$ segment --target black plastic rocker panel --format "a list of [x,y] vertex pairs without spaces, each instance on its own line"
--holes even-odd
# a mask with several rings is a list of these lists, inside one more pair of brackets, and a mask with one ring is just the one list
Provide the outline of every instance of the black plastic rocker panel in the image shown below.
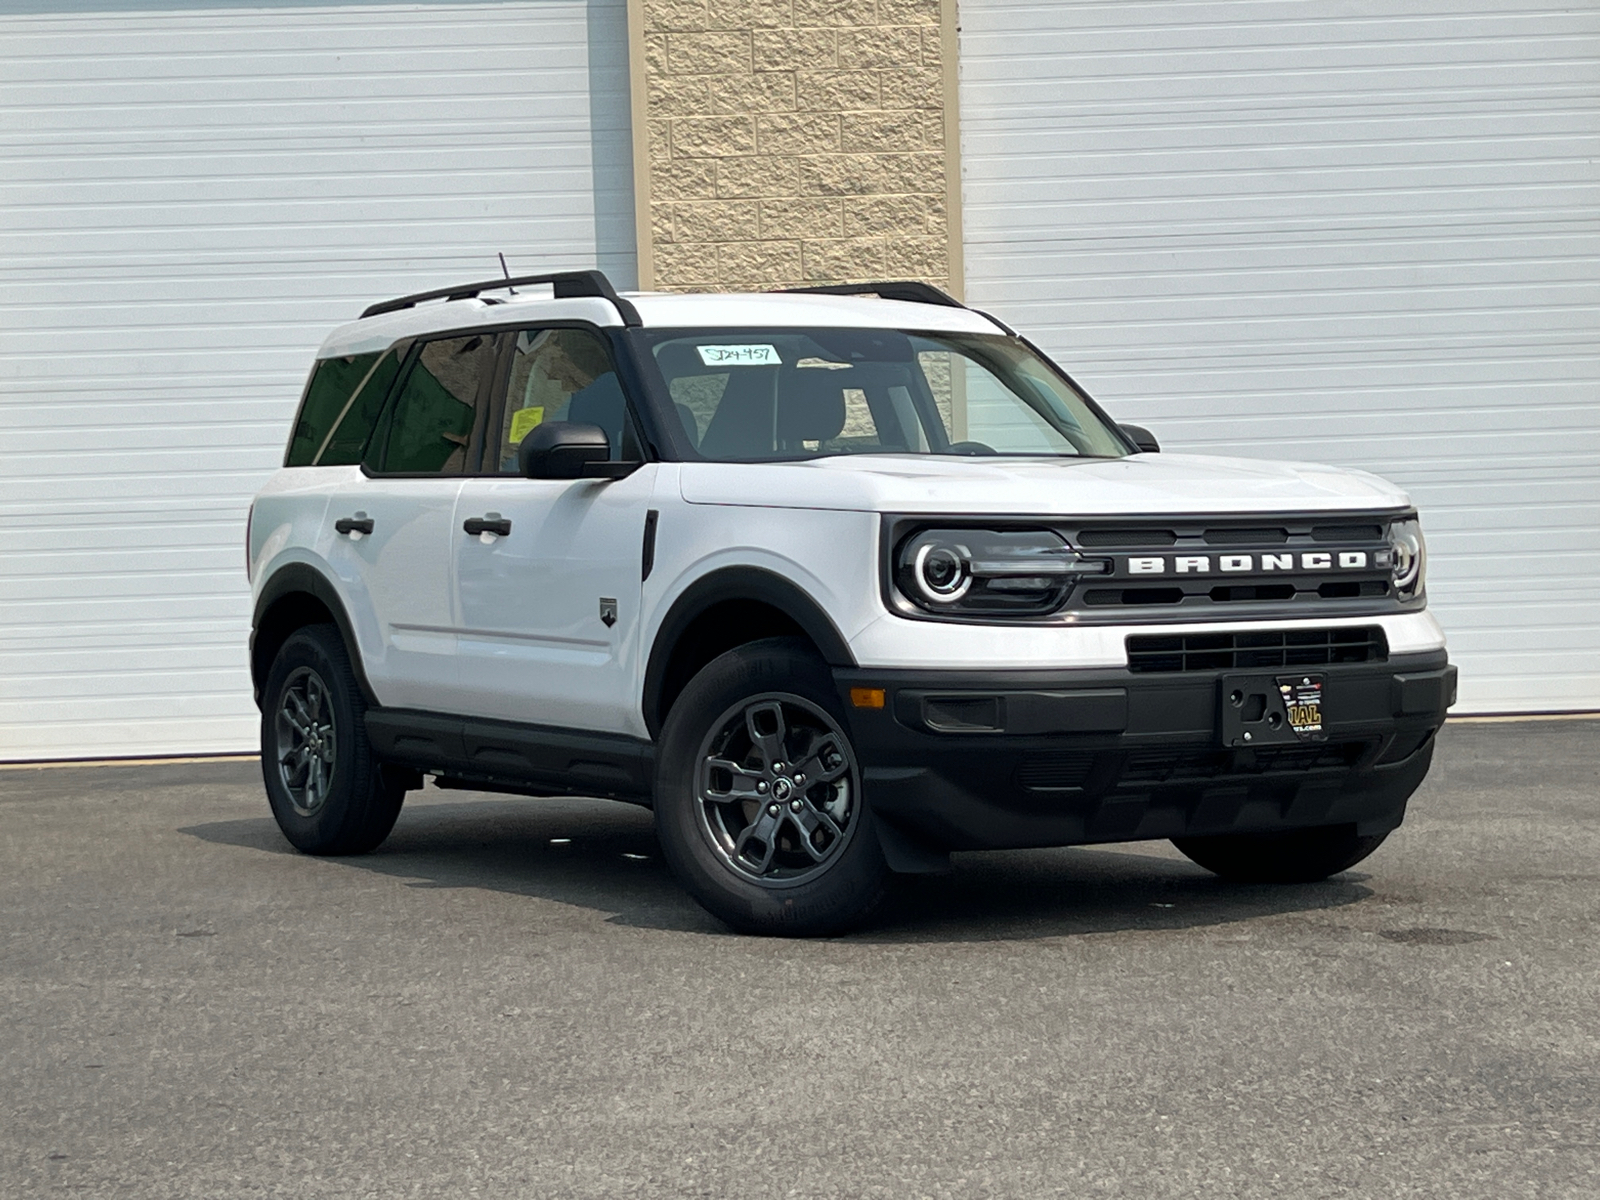
[[605,797],[649,805],[654,771],[654,744],[626,736],[377,706],[368,710],[365,723],[375,754],[382,760],[439,776],[441,784],[533,795],[573,795]]

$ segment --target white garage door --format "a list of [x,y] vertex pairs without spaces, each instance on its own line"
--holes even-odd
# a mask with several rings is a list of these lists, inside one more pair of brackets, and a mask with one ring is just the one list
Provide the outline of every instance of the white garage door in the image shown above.
[[497,275],[502,250],[516,272],[601,266],[623,287],[634,283],[624,0],[235,7],[109,1],[64,12],[42,1],[7,5],[0,17],[0,729],[0,759],[239,751],[256,741],[245,648],[249,613],[242,544],[247,500],[277,464],[313,352],[327,330],[379,297]]
[[1056,3],[962,0],[961,84],[967,296],[1035,336],[1122,419],[1151,425],[1168,449],[1310,459],[1368,468],[1407,486],[1422,509],[1431,552],[1430,593],[1462,669],[1462,712],[1600,709],[1600,115],[1600,7],[1505,0],[1354,1],[1242,0],[1232,3]]

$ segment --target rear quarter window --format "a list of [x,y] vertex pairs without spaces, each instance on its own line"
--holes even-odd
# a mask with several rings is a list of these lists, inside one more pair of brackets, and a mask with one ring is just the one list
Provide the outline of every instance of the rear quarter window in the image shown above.
[[344,465],[358,463],[400,364],[393,349],[378,353],[323,359],[315,363],[293,431],[285,461],[285,466]]

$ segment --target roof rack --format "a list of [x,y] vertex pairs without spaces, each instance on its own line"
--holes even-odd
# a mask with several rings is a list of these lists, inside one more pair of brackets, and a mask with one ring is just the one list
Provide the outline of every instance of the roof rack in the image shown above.
[[448,301],[475,298],[482,292],[545,284],[552,285],[555,299],[593,297],[607,300],[615,307],[627,326],[639,327],[643,323],[635,306],[619,296],[604,273],[598,270],[555,273],[543,275],[496,279],[423,292],[373,304],[361,313],[362,319],[409,308],[426,301],[440,299]]
[[942,290],[922,281],[900,280],[780,289],[783,293],[815,294],[848,296],[871,295],[884,299],[962,308],[966,306]]
[[1014,337],[1019,335],[1008,325],[985,310],[972,309],[940,289],[921,281],[901,280],[781,289],[785,293],[814,294],[852,296],[867,295],[885,299],[965,309],[986,318],[1007,334]]

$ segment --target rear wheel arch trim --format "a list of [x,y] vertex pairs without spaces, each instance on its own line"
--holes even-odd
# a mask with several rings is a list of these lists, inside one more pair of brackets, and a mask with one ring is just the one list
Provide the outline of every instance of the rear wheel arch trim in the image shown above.
[[693,622],[715,605],[731,602],[746,601],[770,607],[789,617],[816,647],[830,667],[854,667],[858,665],[846,641],[821,605],[795,583],[772,571],[755,567],[726,567],[713,572],[694,582],[673,602],[657,630],[649,651],[643,686],[643,714],[652,738],[658,736],[663,725],[662,698],[666,683],[666,673],[676,647]]
[[264,702],[262,694],[272,663],[258,652],[258,639],[264,622],[278,605],[296,595],[307,596],[316,601],[329,613],[343,640],[356,680],[368,705],[377,706],[378,702],[361,663],[353,626],[337,587],[320,571],[306,563],[288,563],[276,570],[264,584],[253,610],[250,639],[250,662],[253,686],[258,707]]

